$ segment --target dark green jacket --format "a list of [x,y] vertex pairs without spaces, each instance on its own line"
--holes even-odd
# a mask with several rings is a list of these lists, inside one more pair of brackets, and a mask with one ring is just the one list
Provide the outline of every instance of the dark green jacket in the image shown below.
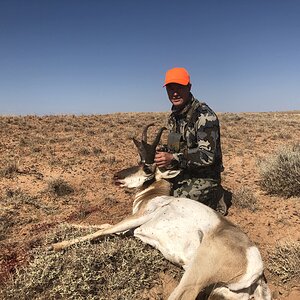
[[174,154],[175,158],[173,162],[173,167],[180,169],[190,177],[209,178],[220,178],[220,173],[222,170],[222,158],[219,120],[214,112],[206,103],[200,102],[191,95],[191,98],[185,107],[180,111],[173,110],[168,120],[168,127],[171,133],[179,133],[181,137],[179,145],[172,144],[172,137],[170,143],[170,134],[168,144]]

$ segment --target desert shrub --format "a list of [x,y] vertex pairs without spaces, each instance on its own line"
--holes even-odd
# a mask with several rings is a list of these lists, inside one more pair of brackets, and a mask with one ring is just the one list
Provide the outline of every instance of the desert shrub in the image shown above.
[[91,152],[88,148],[84,147],[83,147],[79,150],[78,154],[79,152],[80,155],[87,156],[91,154]]
[[56,178],[58,179],[54,179],[48,182],[48,190],[53,193],[57,196],[59,196],[59,197],[68,195],[74,193],[74,190],[70,184],[63,179],[61,178]]
[[0,176],[7,178],[13,178],[19,170],[18,163],[15,161],[7,161],[5,162],[4,162],[0,170]]
[[251,190],[247,188],[243,187],[234,192],[233,195],[232,199],[233,205],[237,206],[235,207],[245,208],[253,212],[257,210],[258,208],[257,198],[255,196]]
[[109,155],[101,157],[100,157],[99,161],[101,162],[99,163],[106,163],[113,164],[117,162],[118,160],[114,155],[110,154]]
[[94,155],[99,155],[104,152],[101,148],[93,147],[93,150],[92,148]]
[[275,194],[286,197],[300,196],[300,144],[296,144],[290,147],[280,149],[277,153],[267,159],[264,160],[259,163],[260,174],[261,178],[260,183],[261,187],[269,193],[271,194]]
[[268,268],[271,273],[278,276],[283,283],[285,283],[293,279],[299,282],[300,280],[300,241],[287,241],[276,245],[275,249],[270,253],[268,263]]
[[[159,273],[170,269],[170,274],[178,278],[182,271],[164,259],[160,252],[132,237],[118,236],[105,237],[101,242],[91,244],[87,242],[72,246],[68,250],[56,252],[46,252],[44,248],[36,250],[30,263],[26,268],[18,269],[12,280],[6,283],[0,294],[0,299],[16,299],[16,294],[19,299],[109,299],[138,299],[143,290],[150,288],[159,282]],[[82,230],[61,227],[60,239],[69,238],[83,234]],[[49,238],[48,242],[54,242],[56,234]]]
[[48,214],[53,213],[54,208],[41,202],[39,198],[30,195],[18,188],[16,189],[7,189],[4,195],[1,196],[0,201],[0,241],[6,239],[9,234],[15,226],[27,224],[33,222],[37,211],[42,211]]
[[33,197],[24,192],[20,189],[19,188],[17,189],[8,189],[7,188],[5,197],[3,197],[3,199],[2,203],[9,204],[7,205],[11,205],[15,208],[20,208],[24,205],[31,205],[38,209],[42,208],[36,197]]
[[5,240],[10,229],[16,222],[16,217],[18,214],[16,210],[11,208],[4,207],[0,207],[0,241]]

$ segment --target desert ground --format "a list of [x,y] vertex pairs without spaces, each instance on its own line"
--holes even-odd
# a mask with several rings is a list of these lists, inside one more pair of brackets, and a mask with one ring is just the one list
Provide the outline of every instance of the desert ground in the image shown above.
[[[136,165],[139,158],[131,137],[140,138],[143,127],[151,122],[156,124],[150,130],[150,140],[159,128],[165,124],[168,113],[121,113],[102,115],[77,116],[73,115],[49,116],[0,116],[0,291],[9,282],[19,268],[26,267],[32,258],[31,253],[35,248],[47,246],[46,235],[60,225],[66,223],[89,224],[116,223],[131,213],[133,192],[116,187],[112,180],[114,173],[126,167]],[[299,266],[295,266],[295,276],[276,272],[276,248],[283,243],[293,243],[299,248],[300,238],[300,198],[296,196],[290,198],[267,193],[260,185],[259,163],[275,154],[280,147],[287,147],[300,142],[300,111],[288,112],[242,113],[219,113],[224,164],[225,169],[222,175],[223,186],[232,196],[232,204],[226,217],[240,227],[260,248],[266,267],[266,274],[274,299],[291,300],[300,299]],[[161,296],[156,296],[154,292],[148,299],[164,299],[169,291],[166,283],[161,288],[168,290]],[[286,258],[286,267],[295,256],[296,255]],[[243,202],[243,198],[253,200],[248,203]],[[167,138],[163,134],[162,143]],[[283,261],[278,259],[278,265]],[[299,263],[299,259],[292,263]]]

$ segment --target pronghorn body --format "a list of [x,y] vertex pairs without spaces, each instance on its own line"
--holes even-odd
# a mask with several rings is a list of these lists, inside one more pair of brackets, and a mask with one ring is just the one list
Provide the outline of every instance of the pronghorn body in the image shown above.
[[141,143],[135,140],[143,163],[138,167],[134,167],[117,172],[114,180],[123,187],[140,189],[136,195],[133,205],[133,214],[116,225],[109,225],[92,234],[69,241],[65,241],[52,246],[56,250],[64,248],[81,241],[94,239],[100,236],[132,230],[136,237],[158,249],[163,254],[165,258],[183,267],[185,272],[179,284],[171,294],[169,300],[181,299],[194,300],[202,289],[212,285],[211,299],[235,299],[244,300],[252,298],[266,300],[271,299],[270,292],[263,275],[263,264],[259,250],[242,231],[212,209],[198,202],[185,198],[177,198],[170,196],[170,184],[166,179],[171,178],[178,175],[179,171],[168,170],[164,172],[160,171],[153,163],[153,153],[144,139]]

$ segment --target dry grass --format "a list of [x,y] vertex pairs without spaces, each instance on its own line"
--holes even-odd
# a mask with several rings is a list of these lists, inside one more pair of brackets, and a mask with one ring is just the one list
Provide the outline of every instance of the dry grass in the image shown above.
[[[141,299],[142,292],[160,283],[160,272],[167,272],[178,279],[182,271],[164,259],[160,252],[132,237],[118,236],[111,236],[93,244],[87,243],[77,245],[66,251],[56,252],[47,252],[42,248],[35,250],[30,264],[26,267],[17,270],[13,277],[0,292],[1,299],[107,299]],[[87,231],[80,230],[62,226],[59,231],[48,237],[48,242],[69,238],[87,233]]]
[[[19,227],[25,224],[33,223],[37,221],[36,212],[43,212],[49,214],[53,212],[54,208],[50,205],[42,203],[38,198],[30,195],[20,189],[6,189],[5,194],[0,197],[0,241],[10,237],[11,232],[14,228]],[[1,252],[0,257],[1,259]]]
[[241,208],[245,208],[253,212],[254,212],[259,208],[258,204],[257,199],[253,193],[249,188],[242,187],[242,188],[237,189],[233,194],[232,201],[234,206]]
[[18,162],[16,161],[10,160],[6,160],[8,161],[2,162],[2,166],[0,170],[0,177],[11,178],[15,177],[19,170]]

